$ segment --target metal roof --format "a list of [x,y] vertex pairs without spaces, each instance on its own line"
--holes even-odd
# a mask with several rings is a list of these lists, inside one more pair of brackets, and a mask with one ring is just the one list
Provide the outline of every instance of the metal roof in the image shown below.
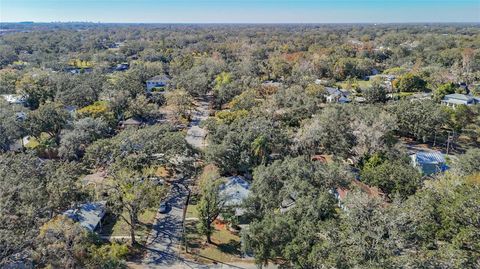
[[416,160],[417,163],[422,164],[434,164],[445,163],[446,161],[443,154],[441,152],[435,151],[420,151],[413,154],[413,155]]
[[83,227],[88,230],[92,232],[96,229],[98,225],[101,221],[106,212],[106,201],[99,201],[101,202],[96,202],[83,204],[78,208],[68,210],[62,214],[70,218],[74,221],[79,223]]
[[226,178],[226,182],[220,186],[220,195],[226,199],[225,206],[237,206],[242,204],[245,199],[249,196],[250,192],[249,187],[250,189],[250,183],[246,181],[243,177],[239,176],[233,176]]

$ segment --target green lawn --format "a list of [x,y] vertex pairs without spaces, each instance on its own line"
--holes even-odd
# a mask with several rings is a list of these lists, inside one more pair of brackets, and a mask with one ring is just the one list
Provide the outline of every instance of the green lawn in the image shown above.
[[197,205],[195,205],[189,204],[187,208],[186,217],[187,218],[198,218],[198,216]]
[[186,224],[187,238],[189,253],[192,254],[197,259],[204,262],[210,262],[215,261],[228,263],[240,260],[241,248],[240,237],[227,230],[225,226],[217,226],[212,236],[212,240],[214,244],[205,244],[206,238],[198,233],[196,226],[199,221],[187,221]]
[[[368,88],[372,86],[372,82],[370,81],[360,80],[355,81],[357,82],[351,83],[356,85],[362,89],[364,89]],[[344,82],[340,82],[336,84],[341,88],[345,89],[349,88],[348,85],[349,83],[346,81],[342,81]]]
[[[146,240],[148,235],[156,216],[158,209],[157,207],[146,210],[143,214],[142,213],[139,217],[140,224],[137,226],[136,233],[137,241],[142,245]],[[115,219],[111,218],[107,219],[107,224],[103,227],[101,235],[112,236],[130,236],[130,227],[121,216]],[[127,213],[124,211],[123,215],[127,217]]]

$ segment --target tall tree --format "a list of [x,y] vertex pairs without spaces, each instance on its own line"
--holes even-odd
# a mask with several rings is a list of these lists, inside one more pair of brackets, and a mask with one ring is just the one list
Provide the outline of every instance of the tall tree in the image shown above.
[[201,234],[206,236],[207,243],[212,243],[211,238],[215,228],[212,225],[213,223],[222,211],[225,203],[224,199],[221,197],[219,188],[222,182],[219,180],[210,180],[204,183],[201,192],[201,197],[197,208],[200,221],[198,225],[198,229]]
[[165,196],[166,192],[165,187],[159,184],[159,181],[146,171],[142,173],[124,169],[123,170],[115,171],[112,176],[112,187],[110,191],[109,199],[113,207],[114,212],[128,224],[130,232],[132,246],[138,244],[136,237],[136,230],[140,224],[138,219],[140,214],[141,214],[150,208],[158,205],[160,200]]

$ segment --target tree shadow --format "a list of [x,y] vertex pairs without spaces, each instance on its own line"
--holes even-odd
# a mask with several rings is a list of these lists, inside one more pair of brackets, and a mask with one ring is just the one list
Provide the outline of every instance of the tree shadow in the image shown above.
[[113,232],[113,229],[118,219],[115,215],[111,213],[107,213],[103,220],[102,221],[102,225],[100,230],[99,231],[99,235],[102,236],[111,236]]
[[218,249],[223,252],[232,255],[239,256],[242,254],[241,249],[241,244],[239,241],[231,240],[227,243],[217,244]]

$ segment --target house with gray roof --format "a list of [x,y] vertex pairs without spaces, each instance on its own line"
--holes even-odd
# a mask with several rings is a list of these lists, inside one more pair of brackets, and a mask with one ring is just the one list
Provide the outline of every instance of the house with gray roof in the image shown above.
[[101,222],[104,217],[106,213],[106,201],[102,201],[96,202],[81,204],[78,208],[69,209],[62,214],[71,219],[75,222],[79,223],[80,226],[84,227],[87,231],[93,232],[98,229],[101,229]]
[[238,216],[243,215],[244,211],[242,207],[243,203],[248,197],[250,194],[250,184],[244,177],[240,176],[232,176],[226,178],[224,183],[220,185],[219,191],[220,195],[224,201],[224,206],[232,208],[235,210],[235,215]]
[[442,153],[438,151],[432,151],[418,151],[410,155],[412,165],[419,170],[422,174],[426,176],[435,174],[443,172],[449,169],[446,163],[446,159]]
[[146,83],[147,92],[151,92],[157,88],[163,88],[167,86],[170,80],[166,75],[158,75],[147,80]]
[[325,96],[327,102],[330,103],[347,103],[351,102],[351,99],[349,97],[350,93],[346,90],[330,87],[326,87],[326,92],[327,92]]
[[441,103],[448,106],[455,107],[459,105],[466,105],[468,106],[478,104],[480,103],[480,97],[476,97],[469,95],[454,93],[455,94],[450,94],[445,96]]

